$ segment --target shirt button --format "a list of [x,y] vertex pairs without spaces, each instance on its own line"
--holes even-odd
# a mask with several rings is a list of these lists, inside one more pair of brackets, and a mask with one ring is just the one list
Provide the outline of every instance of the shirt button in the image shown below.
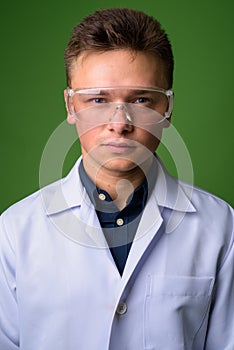
[[103,201],[107,198],[106,197],[105,194],[101,193],[99,195],[99,199]]
[[118,226],[122,226],[124,224],[124,220],[121,218],[119,218],[119,220],[118,218],[116,222]]
[[126,303],[122,302],[120,302],[117,308],[117,311],[116,311],[118,315],[122,315],[126,313],[127,311],[127,307]]

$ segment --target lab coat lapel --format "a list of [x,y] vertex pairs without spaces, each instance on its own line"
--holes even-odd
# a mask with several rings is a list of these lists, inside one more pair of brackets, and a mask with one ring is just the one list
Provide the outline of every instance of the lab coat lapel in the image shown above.
[[131,249],[127,260],[123,275],[123,282],[128,281],[144,253],[152,240],[158,232],[163,220],[158,207],[155,196],[151,196],[146,206],[144,211],[136,233]]

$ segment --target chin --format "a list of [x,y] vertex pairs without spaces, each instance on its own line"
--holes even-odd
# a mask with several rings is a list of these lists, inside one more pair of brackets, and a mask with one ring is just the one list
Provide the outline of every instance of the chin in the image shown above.
[[139,166],[134,162],[133,161],[120,158],[116,158],[116,159],[109,160],[102,164],[103,167],[110,171],[117,172],[127,172],[132,170]]
[[104,163],[102,163],[102,167],[106,169],[107,170],[118,173],[118,172],[121,173],[130,172],[135,169],[140,167],[143,170],[149,158],[147,156],[147,159],[140,159],[142,160],[137,159],[131,160],[132,159],[117,158],[109,160],[108,160]]

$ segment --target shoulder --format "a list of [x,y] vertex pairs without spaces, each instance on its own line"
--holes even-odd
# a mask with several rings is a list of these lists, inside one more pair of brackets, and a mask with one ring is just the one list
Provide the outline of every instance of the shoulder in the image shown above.
[[75,197],[78,202],[80,195],[80,182],[78,172],[78,165],[77,162],[67,176],[39,189],[39,190],[19,201],[10,206],[7,210],[2,213],[1,217],[5,219],[5,218],[9,218],[16,222],[21,222],[27,220],[32,220],[44,216],[49,215],[52,207],[55,212],[60,210],[60,208],[69,208]]
[[234,211],[232,207],[225,201],[217,196],[202,189],[198,187],[190,185],[181,181],[178,181],[186,194],[190,196],[190,200],[192,204],[196,211],[190,216],[187,217],[192,226],[197,227],[198,232],[203,232],[207,234],[214,239],[214,237],[218,238],[221,242],[225,241],[228,245],[233,243],[234,235]]
[[207,191],[196,186],[193,186],[189,184],[182,181],[179,181],[180,186],[181,186],[186,194],[190,195],[191,199],[192,202],[197,211],[204,211],[216,213],[217,211],[221,214],[223,212],[228,212],[233,213],[233,209],[229,203],[217,196]]
[[25,225],[28,225],[33,222],[39,222],[40,218],[46,217],[46,206],[43,194],[45,190],[47,192],[47,196],[49,195],[52,197],[56,190],[58,183],[59,182],[55,182],[43,188],[38,190],[30,195],[17,202],[13,204],[8,208],[1,214],[1,223],[8,228],[20,229],[20,227],[25,227]]

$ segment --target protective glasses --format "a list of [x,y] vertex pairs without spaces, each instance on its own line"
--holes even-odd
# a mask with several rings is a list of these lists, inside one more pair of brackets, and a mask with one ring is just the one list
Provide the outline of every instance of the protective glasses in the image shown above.
[[103,87],[79,89],[72,90],[74,89],[67,88],[67,105],[69,113],[78,121],[93,125],[98,124],[103,124],[113,122],[118,122],[118,118],[125,118],[126,123],[142,126],[142,125],[157,124],[169,118],[172,112],[173,104],[173,92],[170,90],[165,90],[161,88],[131,87],[127,87]]

